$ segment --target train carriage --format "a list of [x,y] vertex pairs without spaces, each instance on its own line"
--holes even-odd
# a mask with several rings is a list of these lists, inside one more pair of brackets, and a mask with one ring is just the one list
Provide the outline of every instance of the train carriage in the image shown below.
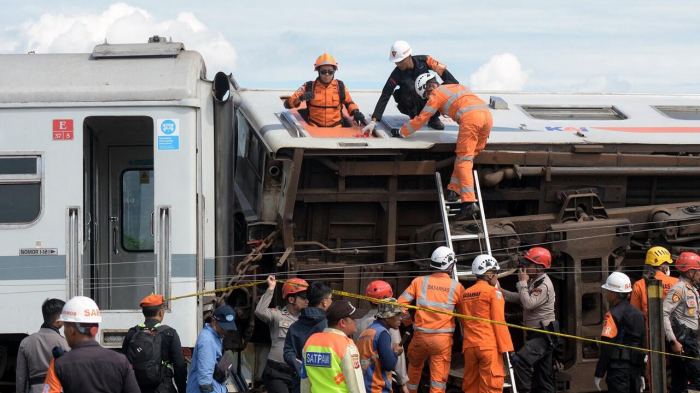
[[[431,250],[444,242],[434,173],[451,173],[458,125],[445,118],[445,132],[424,128],[406,140],[392,137],[392,132],[408,119],[390,105],[374,136],[359,137],[359,128],[321,129],[306,125],[300,112],[285,110],[281,102],[291,90],[240,89],[232,77],[219,73],[209,82],[201,55],[155,37],[150,44],[98,45],[91,54],[1,55],[0,96],[0,308],[8,321],[0,325],[1,366],[11,368],[19,340],[36,330],[42,320],[37,310],[46,297],[93,296],[102,310],[104,321],[99,340],[105,346],[118,348],[127,329],[142,320],[137,300],[152,292],[176,296],[262,279],[268,273],[329,281],[334,288],[359,294],[372,279],[383,278],[400,290],[422,269]],[[476,158],[494,255],[511,270],[519,248],[546,243],[554,253],[553,275],[558,294],[557,315],[567,333],[585,337],[598,336],[606,309],[599,288],[608,272],[620,268],[638,277],[644,253],[651,245],[665,245],[675,254],[700,247],[700,152],[700,95],[505,93],[477,93],[491,108],[495,124],[485,151]],[[258,292],[253,288],[170,301],[165,321],[179,331],[184,347],[192,348],[210,307],[225,302],[239,307],[240,336],[226,338],[228,348],[243,349],[252,384],[264,361],[267,329],[251,317]],[[598,347],[566,339],[559,348],[562,370],[557,376],[561,391],[590,391]],[[478,241],[461,241],[456,247],[460,265],[467,266],[480,251]],[[354,100],[365,114],[374,109],[379,91],[352,91]],[[459,361],[454,361],[453,383],[459,387]],[[456,225],[454,231],[469,231],[468,226]]]

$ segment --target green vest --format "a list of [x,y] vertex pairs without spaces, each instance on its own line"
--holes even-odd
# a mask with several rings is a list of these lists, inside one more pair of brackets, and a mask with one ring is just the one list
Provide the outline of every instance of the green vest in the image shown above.
[[347,393],[348,391],[341,366],[341,362],[349,344],[349,339],[337,334],[325,332],[312,335],[307,341],[304,351],[304,368],[306,376],[310,380],[312,393]]

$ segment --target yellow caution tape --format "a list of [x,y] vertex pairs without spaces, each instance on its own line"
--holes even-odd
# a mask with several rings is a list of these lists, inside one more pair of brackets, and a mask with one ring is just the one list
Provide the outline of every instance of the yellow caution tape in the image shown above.
[[[678,357],[693,360],[698,360],[697,358],[679,354],[669,353],[615,343],[571,335],[563,333],[552,332],[545,330],[527,327],[519,325],[461,314],[427,307],[410,305],[373,298],[362,295],[350,293],[344,291],[332,290],[332,293],[338,295],[376,303],[382,303],[417,310],[442,314],[462,319],[489,323],[527,331],[550,335],[604,345],[608,345],[632,349],[645,352]],[[222,292],[264,284],[267,281],[257,281],[219,289],[205,291],[164,299],[166,301],[176,300],[191,297]],[[287,282],[283,280],[276,280],[277,283],[287,284]],[[291,284],[298,286],[306,286],[297,282]]]

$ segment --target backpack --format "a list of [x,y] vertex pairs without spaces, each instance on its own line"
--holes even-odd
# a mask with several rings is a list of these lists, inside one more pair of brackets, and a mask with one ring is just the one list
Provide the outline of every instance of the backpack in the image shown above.
[[154,329],[147,329],[144,324],[135,326],[136,330],[129,344],[126,355],[128,361],[132,364],[136,379],[139,386],[146,387],[157,386],[162,382],[163,378],[165,365],[162,358],[162,345],[165,331],[171,329],[169,326],[160,324],[155,325]]

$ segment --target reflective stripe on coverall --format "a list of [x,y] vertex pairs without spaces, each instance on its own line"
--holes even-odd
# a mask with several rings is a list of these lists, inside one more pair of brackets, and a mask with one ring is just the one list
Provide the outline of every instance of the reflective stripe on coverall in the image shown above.
[[447,188],[459,194],[462,202],[475,202],[474,182],[472,170],[474,157],[484,149],[492,127],[493,121],[487,105],[462,84],[441,85],[431,93],[427,103],[419,115],[402,126],[400,133],[406,138],[424,126],[435,113],[439,112],[450,117],[459,124],[459,130],[456,147],[456,158],[453,172]]
[[307,341],[303,351],[303,363],[301,371],[301,393],[366,393],[360,363],[360,356],[353,341],[341,331],[333,328],[327,328],[322,332],[313,334]]
[[[317,79],[313,83],[313,90],[315,97],[310,101],[306,103],[309,110],[309,121],[312,125],[320,127],[342,127],[342,106],[345,105],[349,114],[359,109],[352,99],[346,86],[343,83],[345,90],[345,100],[341,104],[338,84],[338,80],[334,79],[327,87]],[[291,107],[297,107],[301,104],[295,106],[294,104],[297,98],[306,92],[306,82],[288,99],[287,104]]]
[[[506,373],[502,354],[513,350],[511,336],[506,326],[471,320],[462,320],[463,340],[463,350],[465,362],[462,390],[467,393],[476,392],[502,392]],[[465,315],[497,321],[505,322],[504,310],[505,301],[501,291],[483,280],[478,280],[474,285],[464,291],[459,304],[459,312]]]
[[[417,391],[424,363],[430,357],[430,370],[431,374],[430,393],[440,393],[445,391],[451,360],[452,337],[455,327],[454,317],[447,315],[425,311],[417,310],[415,314],[414,336],[408,348],[408,390],[412,393]],[[453,312],[464,290],[461,284],[452,279],[447,273],[438,272],[430,275],[416,278],[398,299],[399,303],[410,304],[415,300],[416,305],[445,311]],[[410,317],[404,319],[404,324],[410,324]]]

